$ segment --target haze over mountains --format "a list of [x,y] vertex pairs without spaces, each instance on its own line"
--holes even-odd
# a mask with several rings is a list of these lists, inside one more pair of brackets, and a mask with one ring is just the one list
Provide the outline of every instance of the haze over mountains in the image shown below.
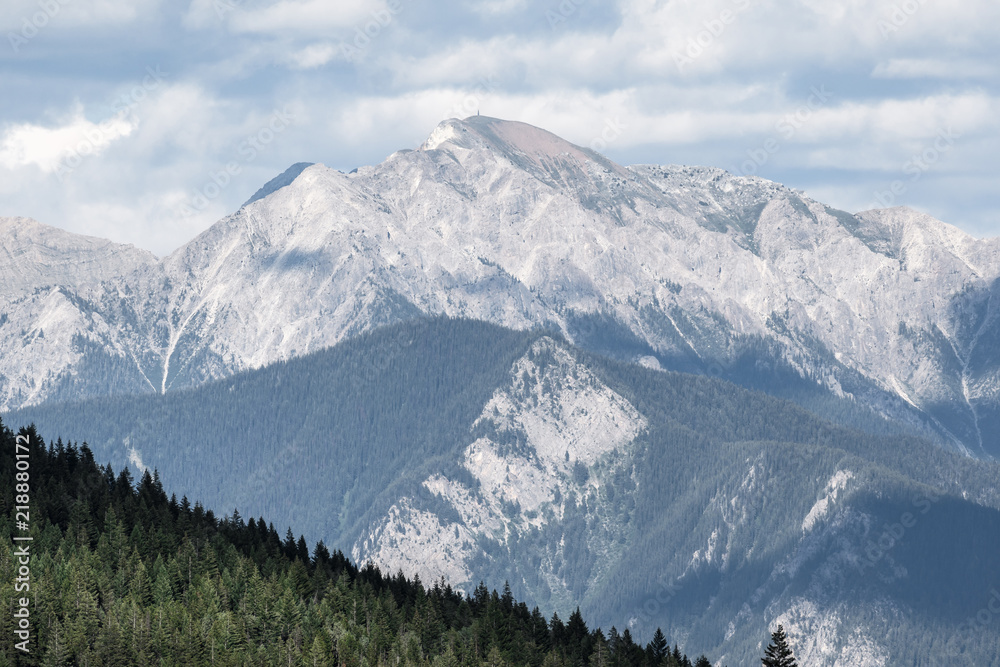
[[43,433],[89,442],[99,459],[160,469],[167,490],[188,494],[220,512],[262,513],[362,559],[468,588],[481,578],[549,609],[583,605],[588,617],[606,625],[628,622],[640,636],[658,626],[734,665],[759,655],[760,628],[781,620],[809,665],[997,664],[997,632],[964,633],[1000,577],[1000,503],[995,458],[1000,452],[1000,330],[997,318],[1000,239],[979,240],[909,208],[845,214],[772,182],[709,168],[623,166],[526,124],[474,116],[442,123],[422,146],[349,174],[301,162],[263,187],[247,204],[166,258],[18,219],[0,220],[5,262],[0,274],[0,408],[9,424],[36,422]]

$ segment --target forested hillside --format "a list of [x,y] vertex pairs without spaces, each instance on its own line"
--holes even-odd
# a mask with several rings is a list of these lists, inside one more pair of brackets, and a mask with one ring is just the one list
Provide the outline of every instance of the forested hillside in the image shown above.
[[[0,550],[0,596],[9,608],[0,617],[0,665],[184,666],[217,665],[600,665],[688,667],[693,663],[659,633],[644,647],[636,644],[628,630],[589,628],[578,609],[547,619],[505,590],[499,594],[480,584],[468,598],[442,582],[427,586],[399,575],[391,576],[370,565],[360,569],[321,542],[310,551],[303,537],[296,539],[289,527],[284,539],[265,518],[244,520],[237,514],[220,519],[200,504],[168,497],[158,477],[147,473],[135,483],[128,471],[99,466],[88,447],[45,442],[33,429],[21,429],[29,443],[31,531],[30,591],[14,594],[16,564],[10,549]],[[0,422],[0,488],[15,488],[14,434]],[[26,653],[14,648],[13,600],[28,596],[32,635]],[[12,496],[0,495],[0,538],[10,545],[14,531]]]
[[35,422],[44,433],[88,442],[99,460],[159,469],[164,487],[200,500],[217,513],[262,514],[346,553],[433,581],[446,574],[451,585],[470,594],[482,579],[551,614],[578,607],[598,626],[628,624],[634,636],[648,642],[659,625],[671,637],[734,665],[759,656],[762,629],[781,621],[810,664],[879,665],[917,657],[948,660],[956,650],[969,665],[997,665],[1000,643],[996,632],[959,633],[985,604],[1000,575],[1000,467],[951,454],[925,441],[877,428],[862,432],[837,426],[790,403],[716,379],[647,369],[584,352],[549,332],[516,332],[480,322],[435,318],[385,327],[320,352],[184,392],[27,408],[4,417],[17,427]]
[[240,511],[271,516],[281,524],[294,524],[311,539],[335,544],[388,507],[388,498],[419,483],[418,475],[450,462],[479,410],[535,336],[478,322],[453,322],[442,319],[409,322],[355,338],[331,349],[224,380],[201,389],[157,395],[109,398],[9,413],[6,421],[17,426],[36,423],[43,432],[87,442],[100,459],[121,467],[130,462],[158,469],[167,487],[200,500],[218,512]]

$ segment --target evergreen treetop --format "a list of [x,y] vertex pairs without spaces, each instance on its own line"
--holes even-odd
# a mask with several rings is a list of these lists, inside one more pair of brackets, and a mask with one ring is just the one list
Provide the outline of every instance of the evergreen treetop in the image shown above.
[[762,662],[762,667],[797,667],[798,664],[795,659],[792,651],[787,642],[787,638],[782,625],[779,625],[776,631],[771,634],[771,642],[766,649]]

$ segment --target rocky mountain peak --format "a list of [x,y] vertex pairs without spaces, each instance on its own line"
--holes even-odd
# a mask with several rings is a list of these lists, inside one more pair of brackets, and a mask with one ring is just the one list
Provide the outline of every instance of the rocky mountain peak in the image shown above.
[[155,255],[130,245],[115,243],[104,239],[76,234],[23,217],[0,218],[0,294],[7,297],[40,287],[53,286],[79,287],[83,285],[95,285],[102,281],[121,276],[138,265],[147,265],[156,263]]
[[552,133],[523,122],[505,120],[484,116],[473,116],[463,120],[451,119],[441,123],[418,150],[423,152],[443,151],[464,165],[474,155],[484,156],[489,155],[556,187],[577,188],[589,181],[600,180],[610,174],[632,180],[633,176],[623,167],[588,148],[578,146]]
[[[479,319],[518,329],[550,325],[575,343],[631,361],[655,359],[664,368],[705,372],[717,367],[739,381],[738,360],[766,348],[768,361],[838,397],[850,399],[952,445],[983,454],[1000,428],[1000,360],[994,352],[1000,314],[992,297],[1000,270],[1000,240],[980,241],[921,213],[904,208],[850,215],[778,184],[704,167],[618,165],[591,150],[524,123],[479,116],[440,123],[420,149],[395,153],[382,163],[345,174],[323,165],[296,165],[263,188],[260,196],[145,272],[136,269],[154,260],[93,239],[62,241],[51,231],[35,244],[5,222],[4,248],[30,249],[32,267],[20,273],[12,260],[0,271],[6,296],[36,284],[83,285],[117,275],[120,284],[84,302],[12,301],[9,348],[29,354],[20,331],[32,322],[39,331],[93,321],[82,334],[135,373],[133,389],[154,386],[165,392],[314,351],[382,325],[423,314]],[[83,359],[75,348],[55,354],[49,337],[37,361],[57,378]],[[12,356],[1,405],[18,405],[23,374]],[[52,391],[44,382],[30,394],[42,400]]]

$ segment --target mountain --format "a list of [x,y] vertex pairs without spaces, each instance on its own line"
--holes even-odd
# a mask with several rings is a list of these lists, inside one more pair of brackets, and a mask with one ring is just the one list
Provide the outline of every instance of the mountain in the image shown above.
[[257,201],[290,184],[307,168],[313,165],[313,163],[301,162],[293,165],[284,172],[266,183],[266,184],[256,191],[254,195],[243,204],[244,207]]
[[42,432],[88,442],[97,460],[157,468],[165,489],[199,499],[218,513],[263,514],[363,561],[433,582],[443,576],[455,587],[470,593],[480,579],[497,588],[508,580],[513,593],[548,614],[580,605],[587,618],[605,628],[626,622],[633,635],[647,641],[658,625],[687,650],[704,651],[721,664],[749,664],[762,654],[763,629],[783,623],[802,664],[859,666],[907,664],[998,665],[999,639],[978,616],[989,608],[1000,565],[1000,466],[972,459],[872,420],[867,432],[840,427],[788,402],[716,378],[669,372],[619,361],[575,347],[553,328],[517,331],[475,321],[419,318],[373,330],[327,349],[186,390],[27,408],[4,415],[8,424],[36,423]]
[[36,223],[3,221],[7,255],[47,248],[49,270],[6,278],[0,286],[8,306],[1,318],[0,409],[117,393],[159,393],[189,387],[316,351],[380,326],[426,315],[474,318],[517,329],[548,325],[588,350],[671,369],[712,374],[792,400],[847,425],[879,414],[948,448],[982,457],[1000,454],[1000,347],[996,293],[1000,286],[1000,239],[977,240],[942,222],[903,207],[848,215],[775,183],[708,168],[621,165],[526,124],[478,116],[443,122],[419,149],[396,152],[379,165],[347,174],[319,165],[297,165],[259,191],[244,207],[158,262],[138,251],[105,244],[100,269],[85,270],[97,249],[91,240],[49,244],[13,230]]
[[[578,611],[566,611],[567,624],[554,614],[551,622],[504,590],[502,595],[480,586],[467,597],[448,587],[387,575],[370,565],[360,568],[319,542],[310,554],[305,540],[289,531],[284,541],[265,519],[218,518],[200,504],[168,498],[160,482],[148,473],[135,485],[127,472],[97,465],[90,449],[44,442],[33,429],[21,429],[17,437],[0,423],[0,484],[15,486],[15,461],[31,461],[33,541],[13,542],[17,548],[0,551],[1,592],[13,608],[0,619],[0,631],[11,640],[0,649],[0,663],[14,667],[33,665],[101,665],[108,667],[159,664],[199,667],[207,665],[516,664],[533,666],[590,660],[648,667],[692,667],[688,657],[669,650],[662,635],[643,649],[629,634],[590,629]],[[0,498],[0,532],[8,543],[26,535],[6,519],[15,509],[7,496]],[[20,553],[30,554],[30,574],[15,573],[26,561]]]
[[147,389],[135,369],[134,350],[122,337],[130,323],[106,316],[94,303],[114,298],[127,299],[131,293],[124,276],[158,266],[155,256],[145,251],[95,238],[76,235],[23,218],[0,218],[0,292],[3,296],[0,311],[0,401],[4,406],[30,404],[46,400],[68,400],[82,396],[137,392]]

